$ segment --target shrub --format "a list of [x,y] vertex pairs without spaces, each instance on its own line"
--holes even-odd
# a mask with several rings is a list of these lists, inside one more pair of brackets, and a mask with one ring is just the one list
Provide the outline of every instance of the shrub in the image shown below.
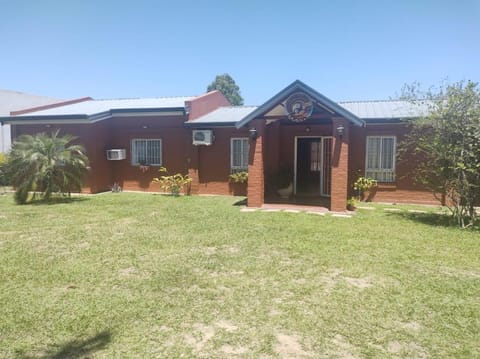
[[158,183],[161,189],[166,192],[170,192],[171,195],[178,196],[183,188],[193,180],[187,175],[183,175],[179,173],[172,175],[168,175],[168,170],[164,167],[160,167],[159,172],[161,173],[165,173],[165,175],[152,180],[152,183]]
[[248,172],[244,171],[240,171],[242,172],[238,172],[230,174],[229,178],[231,182],[236,183],[247,183],[248,181]]

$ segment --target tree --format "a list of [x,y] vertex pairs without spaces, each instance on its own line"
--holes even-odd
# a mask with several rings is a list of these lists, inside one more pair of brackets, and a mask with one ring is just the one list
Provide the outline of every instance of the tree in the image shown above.
[[440,88],[435,94],[430,94],[423,102],[417,99],[413,102],[427,104],[430,108],[429,114],[423,118],[410,121],[411,131],[400,145],[400,157],[412,164],[412,172],[416,181],[432,191],[436,195],[442,198],[443,202],[452,210],[452,214],[461,227],[474,226],[478,216],[474,207],[480,205],[480,92],[475,82],[460,82],[455,84]]
[[243,99],[240,94],[240,88],[236,84],[232,77],[227,73],[221,75],[217,75],[215,79],[207,88],[207,92],[218,90],[228,99],[231,104],[235,106],[239,105],[243,105]]
[[70,195],[70,191],[80,191],[83,179],[88,171],[88,158],[85,153],[83,146],[72,144],[76,137],[69,135],[59,136],[59,130],[50,135],[43,133],[32,135],[21,135],[14,143],[8,156],[7,173],[9,180],[15,188],[15,201],[20,204],[27,203],[29,191],[39,192],[46,201],[50,200],[53,193],[58,193],[62,195]]

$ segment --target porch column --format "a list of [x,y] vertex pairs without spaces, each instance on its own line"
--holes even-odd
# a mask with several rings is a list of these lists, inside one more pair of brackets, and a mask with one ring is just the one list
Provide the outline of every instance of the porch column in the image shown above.
[[188,174],[192,181],[190,184],[190,193],[193,194],[199,194],[199,173],[198,169],[199,163],[199,146],[192,146],[192,148],[190,152],[190,156],[187,160],[188,170]]
[[248,178],[247,203],[248,207],[261,207],[264,202],[264,155],[265,129],[265,121],[261,120],[255,120],[250,123],[249,129],[255,128],[257,131],[257,137],[254,141],[250,136],[249,143],[249,155]]
[[[350,125],[348,121],[342,118],[332,118],[332,125],[333,147],[331,178],[331,203],[330,210],[340,212],[346,210],[346,203],[348,195],[348,172],[349,150],[349,129]],[[339,136],[337,128],[344,127],[343,135]]]

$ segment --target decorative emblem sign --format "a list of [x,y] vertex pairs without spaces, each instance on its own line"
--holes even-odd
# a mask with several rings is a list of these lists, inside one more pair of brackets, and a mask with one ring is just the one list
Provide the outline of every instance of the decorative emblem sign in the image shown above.
[[298,92],[291,95],[286,101],[285,107],[287,115],[289,120],[296,122],[302,122],[309,118],[313,111],[313,103],[309,97],[306,94]]

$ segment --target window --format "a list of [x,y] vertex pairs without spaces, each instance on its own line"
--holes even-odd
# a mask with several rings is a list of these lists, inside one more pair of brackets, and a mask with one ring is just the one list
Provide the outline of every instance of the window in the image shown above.
[[239,172],[248,170],[248,161],[249,143],[248,138],[231,138],[231,173]]
[[162,166],[162,158],[161,139],[133,139],[132,142],[131,154],[132,156],[132,165],[143,165]]
[[367,136],[366,151],[366,176],[374,179],[380,182],[395,182],[395,164],[396,142],[396,136]]

